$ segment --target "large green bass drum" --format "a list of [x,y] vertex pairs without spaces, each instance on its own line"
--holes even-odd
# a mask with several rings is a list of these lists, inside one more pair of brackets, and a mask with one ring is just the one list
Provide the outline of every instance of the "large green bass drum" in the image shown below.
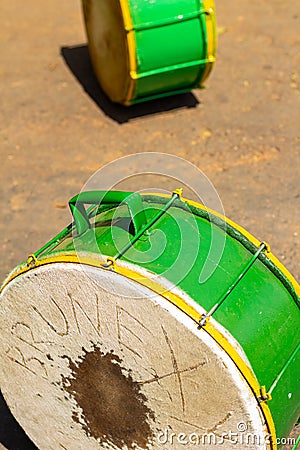
[[202,86],[210,71],[215,60],[216,46],[216,33],[214,0],[82,0],[89,50],[95,73],[104,91],[112,101],[127,105],[177,93],[187,92],[194,88]]
[[268,245],[259,241],[231,221],[197,203],[184,199],[179,189],[171,195],[92,191],[80,193],[69,202],[75,221],[11,273],[3,284],[0,299],[0,387],[12,413],[38,448],[43,450],[74,449],[178,449],[182,448],[277,449],[299,418],[300,382],[300,338],[299,285],[269,250]]

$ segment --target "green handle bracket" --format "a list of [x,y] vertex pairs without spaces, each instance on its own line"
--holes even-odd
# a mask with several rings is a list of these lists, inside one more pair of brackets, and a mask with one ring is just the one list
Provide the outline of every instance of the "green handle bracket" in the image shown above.
[[147,223],[141,195],[133,192],[113,191],[85,191],[87,192],[82,192],[75,196],[68,202],[74,219],[78,234],[80,235],[87,231],[91,227],[87,213],[84,205],[87,204],[97,205],[104,204],[110,204],[114,207],[122,203],[127,205],[134,229],[135,236]]

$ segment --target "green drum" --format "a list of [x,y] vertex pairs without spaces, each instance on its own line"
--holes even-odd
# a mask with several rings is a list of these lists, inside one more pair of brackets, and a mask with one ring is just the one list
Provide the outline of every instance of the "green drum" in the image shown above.
[[82,0],[90,55],[95,73],[104,91],[112,101],[127,105],[173,94],[187,92],[194,88],[201,87],[210,72],[215,59],[216,47],[216,33],[214,0]]
[[265,243],[261,243],[239,226],[197,203],[183,198],[179,189],[171,195],[91,191],[81,193],[70,201],[74,222],[12,272],[3,284],[0,299],[0,387],[13,414],[39,449],[164,449],[188,447],[239,449],[277,449],[299,418],[300,381],[300,338],[299,285],[273,255]]

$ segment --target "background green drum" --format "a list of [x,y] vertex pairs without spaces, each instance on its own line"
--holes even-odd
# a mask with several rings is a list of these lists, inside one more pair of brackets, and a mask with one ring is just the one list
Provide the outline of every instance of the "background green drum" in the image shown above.
[[215,60],[216,44],[216,33],[214,1],[210,0],[83,0],[83,8],[89,48],[92,63],[97,77],[104,91],[112,101],[127,105],[177,93],[187,92],[202,85],[209,74]]
[[[239,226],[197,203],[182,198],[178,189],[171,195],[92,191],[79,194],[69,202],[75,221],[11,273],[3,285],[0,303],[0,379],[1,389],[14,415],[39,448],[73,448],[79,441],[83,448],[168,448],[171,444],[180,449],[185,438],[195,445],[197,438],[207,450],[225,438],[226,448],[278,449],[276,440],[287,436],[299,416],[300,385],[299,380],[300,366],[299,285],[269,250],[267,244],[261,243]],[[238,442],[227,437],[234,432]],[[48,426],[50,431],[46,434],[40,431]]]

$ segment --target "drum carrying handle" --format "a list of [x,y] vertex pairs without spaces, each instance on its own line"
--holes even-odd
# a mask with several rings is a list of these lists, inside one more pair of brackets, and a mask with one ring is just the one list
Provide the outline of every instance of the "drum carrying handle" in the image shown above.
[[80,235],[91,228],[89,218],[84,205],[87,204],[97,205],[104,204],[112,204],[112,207],[115,207],[122,203],[127,205],[134,229],[134,233],[136,234],[147,224],[141,196],[138,194],[133,192],[113,191],[85,191],[87,192],[82,192],[75,196],[68,202],[74,219],[78,234]]

